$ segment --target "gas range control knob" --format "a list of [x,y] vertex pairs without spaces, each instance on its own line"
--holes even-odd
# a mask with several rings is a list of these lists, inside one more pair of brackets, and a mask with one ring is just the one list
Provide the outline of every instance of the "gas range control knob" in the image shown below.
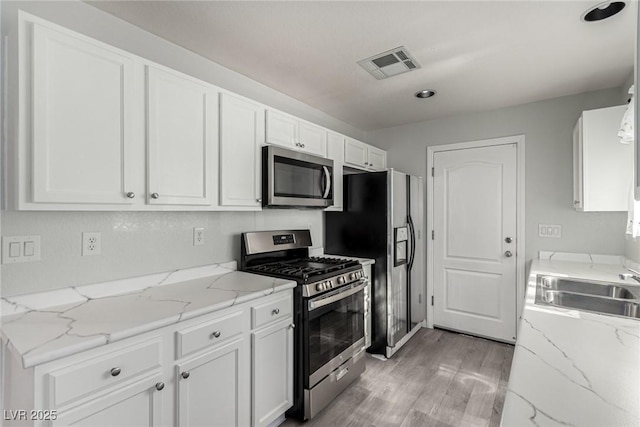
[[337,279],[337,283],[340,285],[344,284],[346,280],[345,279],[343,276],[341,276]]
[[333,281],[328,281],[327,283],[329,288],[333,288],[334,287],[333,282]]
[[323,289],[323,285],[322,283],[318,283],[316,286],[316,290],[318,291],[322,291]]
[[349,275],[349,279],[352,280],[354,280],[356,276],[355,277],[355,273],[350,273]]

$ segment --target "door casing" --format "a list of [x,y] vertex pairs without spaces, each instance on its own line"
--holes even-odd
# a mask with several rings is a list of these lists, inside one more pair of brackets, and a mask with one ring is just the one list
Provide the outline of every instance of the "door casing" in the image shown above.
[[[432,302],[434,294],[434,260],[433,256],[434,242],[430,236],[434,228],[433,220],[434,208],[434,179],[431,173],[434,163],[434,153],[439,152],[503,145],[516,144],[517,153],[516,158],[517,165],[516,208],[516,284],[517,288],[516,295],[516,319],[520,318],[524,304],[525,286],[525,162],[525,135],[521,135],[466,142],[440,145],[427,147],[427,183],[426,187],[427,215],[427,227],[425,231],[427,238],[427,299]],[[430,302],[427,306],[427,327],[433,328],[434,322],[434,315]]]

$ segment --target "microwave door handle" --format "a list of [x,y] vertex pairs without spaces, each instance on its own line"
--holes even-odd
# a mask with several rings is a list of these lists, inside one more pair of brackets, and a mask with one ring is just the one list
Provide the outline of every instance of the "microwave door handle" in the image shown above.
[[324,184],[325,182],[324,188],[324,192],[323,197],[325,200],[328,196],[331,189],[331,180],[329,171],[327,167],[326,166],[322,166],[324,174]]

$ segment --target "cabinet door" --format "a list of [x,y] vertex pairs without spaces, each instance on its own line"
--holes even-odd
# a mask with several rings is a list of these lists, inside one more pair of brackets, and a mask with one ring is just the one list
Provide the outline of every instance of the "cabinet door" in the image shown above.
[[573,135],[573,204],[575,209],[579,211],[583,211],[583,172],[582,131],[582,117],[580,117],[574,128]]
[[299,127],[299,142],[301,146],[299,148],[303,151],[323,157],[327,157],[327,131],[320,127],[304,122],[300,122]]
[[629,144],[621,144],[617,135],[626,106],[617,106],[582,112],[582,129],[583,198],[582,202],[584,211],[627,211],[629,202],[629,183],[633,181],[633,146]]
[[162,425],[160,420],[161,414],[162,397],[166,392],[157,389],[156,385],[162,382],[162,377],[160,373],[145,377],[139,380],[119,388],[114,392],[103,395],[84,404],[68,410],[63,409],[59,410],[57,419],[52,422],[52,426],[75,426],[98,427],[123,426],[138,427],[146,426],[150,427]]
[[248,381],[248,365],[246,339],[240,339],[209,353],[176,365],[177,401],[177,420],[179,426],[198,426],[219,427],[245,426],[249,424],[250,397],[247,389]]
[[330,132],[328,134],[327,153],[329,159],[333,160],[334,164],[333,175],[333,186],[334,204],[326,210],[335,211],[343,211],[343,175],[344,153],[344,136]]
[[367,146],[363,143],[353,139],[346,137],[344,144],[344,163],[350,165],[355,166],[361,168],[367,168]]
[[214,146],[217,136],[217,93],[214,87],[184,75],[147,65],[147,134],[148,166],[147,199],[150,204],[209,205],[212,199],[212,176],[214,172]]
[[282,146],[289,149],[299,148],[298,133],[298,120],[290,116],[271,110],[266,110],[266,143]]
[[261,206],[261,145],[264,140],[264,107],[227,94],[220,94],[220,204],[224,206]]
[[386,169],[386,152],[375,147],[369,146],[368,149],[368,156],[367,154],[368,162],[368,167],[376,171],[382,171]]
[[253,426],[266,426],[282,414],[293,405],[293,330],[292,319],[282,322],[252,333],[252,368],[253,376],[252,380]]
[[130,191],[132,167],[129,163],[133,141],[134,97],[134,66],[132,58],[123,52],[93,40],[71,33],[62,32],[34,23],[32,27],[32,147],[32,201],[48,203],[127,204],[133,201],[125,195]]

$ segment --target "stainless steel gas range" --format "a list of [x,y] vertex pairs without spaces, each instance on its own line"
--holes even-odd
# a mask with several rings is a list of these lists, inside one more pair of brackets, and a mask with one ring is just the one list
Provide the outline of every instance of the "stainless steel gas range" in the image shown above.
[[299,284],[294,290],[294,321],[296,326],[294,337],[294,405],[286,414],[304,420],[312,418],[326,406],[365,370],[365,303],[364,296],[366,283],[361,264],[352,260],[309,256],[311,237],[309,230],[243,232],[241,243],[241,269],[247,272],[294,280]]

